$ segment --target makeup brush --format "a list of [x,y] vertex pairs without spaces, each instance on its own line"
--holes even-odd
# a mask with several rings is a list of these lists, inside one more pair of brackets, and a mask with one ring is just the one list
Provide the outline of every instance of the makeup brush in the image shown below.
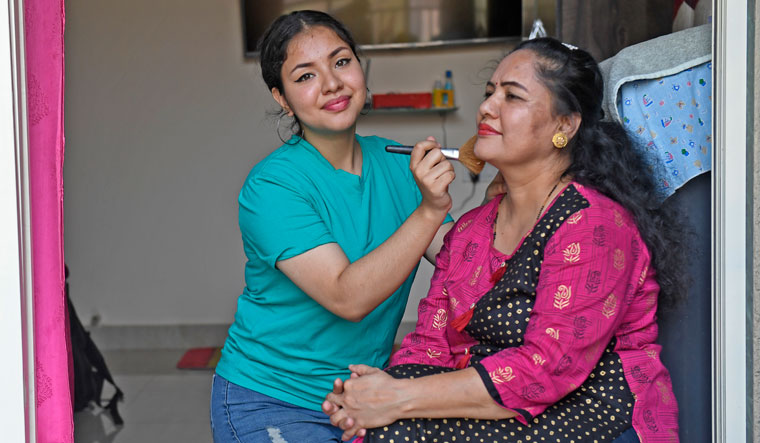
[[[477,139],[476,134],[466,141],[459,149],[453,148],[440,148],[443,154],[447,159],[457,160],[461,163],[472,173],[476,175],[480,173],[484,167],[485,163],[474,155],[474,145]],[[387,152],[411,155],[414,146],[393,145],[389,145],[385,148]]]

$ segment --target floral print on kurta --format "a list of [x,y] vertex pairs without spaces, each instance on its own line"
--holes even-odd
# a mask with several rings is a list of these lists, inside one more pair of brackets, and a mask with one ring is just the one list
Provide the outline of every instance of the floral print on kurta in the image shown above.
[[612,359],[621,362],[625,381],[618,389],[627,389],[635,399],[631,423],[642,441],[678,441],[677,408],[668,372],[660,362],[656,320],[658,287],[651,264],[651,258],[632,218],[624,208],[594,190],[573,182],[566,187],[512,255],[504,255],[492,247],[493,224],[498,208],[499,198],[464,215],[447,236],[439,254],[429,294],[419,305],[417,329],[404,339],[401,348],[391,359],[391,365],[414,364],[454,368],[475,367],[496,403],[518,413],[517,420],[524,425],[532,424],[546,410],[581,388],[601,365],[603,352],[612,344]]

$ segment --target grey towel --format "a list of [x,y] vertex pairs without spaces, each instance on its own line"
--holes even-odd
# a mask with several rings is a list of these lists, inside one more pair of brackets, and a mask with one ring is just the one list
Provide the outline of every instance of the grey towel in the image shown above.
[[677,73],[710,60],[712,56],[712,41],[711,24],[706,24],[663,36],[624,48],[614,56],[603,61],[599,65],[605,82],[604,89],[603,108],[606,119],[621,121],[617,107],[618,92],[621,86],[626,83],[634,80],[658,78]]

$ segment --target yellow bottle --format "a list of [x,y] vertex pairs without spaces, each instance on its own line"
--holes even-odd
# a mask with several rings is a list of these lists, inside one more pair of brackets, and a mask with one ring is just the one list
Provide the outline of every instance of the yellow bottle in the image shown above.
[[438,78],[435,82],[432,93],[432,107],[443,107],[443,98],[444,92],[443,88],[442,83]]

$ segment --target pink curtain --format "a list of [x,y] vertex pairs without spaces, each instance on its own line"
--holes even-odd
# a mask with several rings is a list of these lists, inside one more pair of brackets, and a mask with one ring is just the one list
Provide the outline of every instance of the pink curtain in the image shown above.
[[63,216],[64,100],[64,0],[24,0],[24,12],[28,121],[32,243],[33,247],[34,323],[37,441],[41,443],[73,443],[72,384],[70,366],[70,350],[64,289]]

